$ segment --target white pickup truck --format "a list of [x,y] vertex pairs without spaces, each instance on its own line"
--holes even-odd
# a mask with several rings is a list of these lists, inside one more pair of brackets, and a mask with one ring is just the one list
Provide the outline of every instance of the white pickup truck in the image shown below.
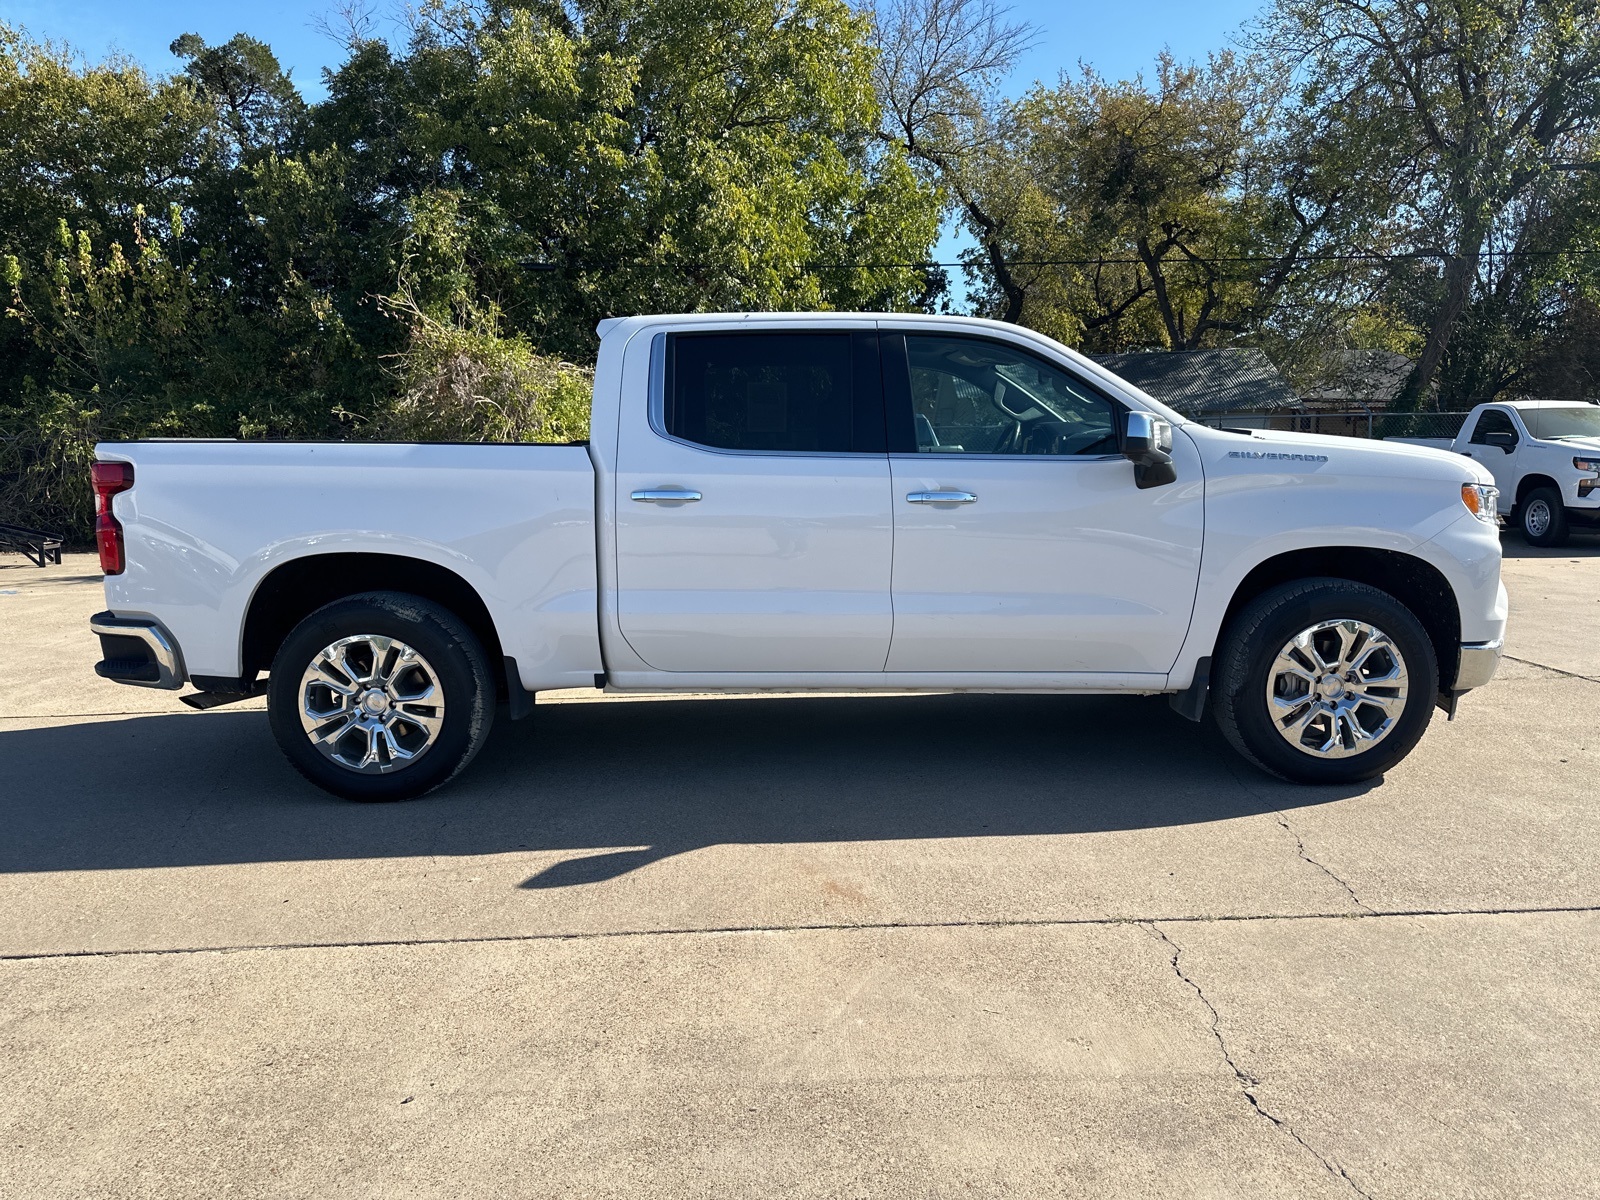
[[1482,404],[1472,410],[1455,439],[1393,438],[1388,440],[1449,450],[1471,457],[1490,470],[1509,508],[1509,517],[1530,543],[1542,546],[1564,545],[1572,527],[1600,526],[1600,405],[1551,401],[1514,400]]
[[326,790],[364,801],[417,796],[456,775],[485,742],[498,703],[522,717],[538,690],[592,687],[628,692],[879,689],[1171,694],[1177,711],[1197,721],[1207,707],[1231,744],[1258,767],[1295,781],[1338,782],[1374,777],[1409,753],[1433,714],[1494,674],[1507,618],[1491,473],[1461,456],[1376,441],[1200,427],[1056,342],[1016,326],[971,319],[842,314],[704,315],[619,318],[602,323],[589,443],[568,445],[242,443],[185,441],[101,444],[93,471],[108,611],[94,617],[105,679],[176,690],[192,682],[195,708],[266,693],[272,730],[293,765]]

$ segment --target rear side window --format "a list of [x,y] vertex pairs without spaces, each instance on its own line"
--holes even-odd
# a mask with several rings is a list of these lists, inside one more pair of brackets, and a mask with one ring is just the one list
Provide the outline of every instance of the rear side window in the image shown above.
[[662,419],[666,433],[682,440],[717,449],[762,452],[841,453],[884,452],[882,396],[875,334],[842,332],[675,334],[667,338]]
[[1491,433],[1506,433],[1511,435],[1513,439],[1517,438],[1516,429],[1509,415],[1501,410],[1490,409],[1481,414],[1470,440],[1470,444],[1487,444],[1487,435]]

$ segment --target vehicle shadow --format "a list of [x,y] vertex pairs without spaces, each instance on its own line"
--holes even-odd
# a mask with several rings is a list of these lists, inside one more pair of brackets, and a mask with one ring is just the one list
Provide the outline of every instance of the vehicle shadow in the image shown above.
[[1600,533],[1581,532],[1573,531],[1567,545],[1554,547],[1542,547],[1531,545],[1517,533],[1509,532],[1503,535],[1501,541],[1503,558],[1510,559],[1541,558],[1570,559],[1593,557],[1600,557]]
[[1210,822],[1335,801],[1372,787],[1302,788],[1271,781],[1233,757],[1213,731],[1176,717],[1161,698],[1013,695],[636,700],[540,705],[530,721],[500,725],[479,759],[457,783],[413,803],[368,806],[336,800],[301,780],[278,754],[262,712],[161,715],[0,732],[0,757],[9,778],[0,803],[0,871],[9,873],[161,867],[275,861],[487,854],[523,850],[580,852],[529,879],[525,888],[557,888],[609,879],[676,854],[712,845],[1067,834]]

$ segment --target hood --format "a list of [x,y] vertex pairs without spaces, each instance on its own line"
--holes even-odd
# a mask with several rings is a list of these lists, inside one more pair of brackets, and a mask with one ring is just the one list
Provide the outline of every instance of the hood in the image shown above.
[[1533,439],[1543,444],[1561,448],[1570,448],[1579,452],[1600,452],[1600,436],[1587,436],[1567,438],[1553,439],[1549,438]]
[[1494,483],[1492,472],[1474,460],[1455,451],[1388,441],[1353,437],[1268,430],[1232,432],[1189,424],[1183,428],[1209,458],[1241,464],[1248,461],[1273,461],[1264,456],[1275,453],[1326,455],[1329,464],[1342,474],[1446,479],[1458,482]]

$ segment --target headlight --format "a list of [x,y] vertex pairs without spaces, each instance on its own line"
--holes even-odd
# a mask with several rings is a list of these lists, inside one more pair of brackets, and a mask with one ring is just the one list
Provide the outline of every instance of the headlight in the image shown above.
[[1594,458],[1589,458],[1575,457],[1573,460],[1574,467],[1580,470],[1600,473],[1600,459]]
[[1498,510],[1497,505],[1499,490],[1494,486],[1468,483],[1461,485],[1461,498],[1463,503],[1479,520],[1492,524],[1498,523]]

